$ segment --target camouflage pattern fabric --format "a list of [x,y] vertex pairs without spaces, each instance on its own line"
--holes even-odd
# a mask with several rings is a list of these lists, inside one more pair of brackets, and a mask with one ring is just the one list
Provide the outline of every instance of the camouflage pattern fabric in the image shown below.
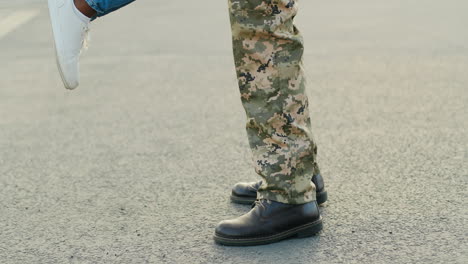
[[234,56],[242,102],[247,115],[247,132],[253,155],[256,172],[264,179],[258,193],[258,199],[266,199],[289,204],[302,204],[316,200],[315,187],[311,181],[312,175],[320,173],[316,160],[317,149],[312,137],[302,60],[304,48],[302,36],[292,22],[298,11],[298,0],[228,0],[232,27]]

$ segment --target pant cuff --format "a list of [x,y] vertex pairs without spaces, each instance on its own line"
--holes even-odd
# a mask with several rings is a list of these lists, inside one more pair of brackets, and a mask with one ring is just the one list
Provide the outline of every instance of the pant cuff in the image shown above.
[[98,6],[94,1],[95,0],[85,0],[88,5],[97,12],[97,14],[91,18],[91,21],[95,20],[96,18],[101,16],[105,14],[104,13]]
[[316,200],[316,193],[315,191],[311,191],[300,195],[294,196],[289,195],[285,194],[277,193],[269,191],[258,191],[257,198],[258,199],[265,199],[274,201],[286,204],[296,204],[298,205],[307,203],[312,202]]

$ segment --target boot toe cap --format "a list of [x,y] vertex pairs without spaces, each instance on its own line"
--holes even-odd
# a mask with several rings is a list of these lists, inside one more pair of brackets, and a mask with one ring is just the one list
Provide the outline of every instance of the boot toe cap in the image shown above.
[[237,183],[232,189],[232,194],[236,196],[247,197],[256,197],[258,188],[259,187],[256,186],[260,184],[252,182],[248,183],[242,182],[241,183]]
[[217,226],[215,230],[216,235],[224,237],[236,237],[238,232],[238,230],[231,220],[226,220],[221,222],[217,225]]

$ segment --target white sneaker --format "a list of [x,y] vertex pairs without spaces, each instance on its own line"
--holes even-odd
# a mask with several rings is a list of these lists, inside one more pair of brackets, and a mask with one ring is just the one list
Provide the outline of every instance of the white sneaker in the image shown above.
[[70,89],[75,89],[79,84],[79,58],[82,48],[87,46],[87,36],[89,29],[90,18],[89,18],[83,14],[76,8],[73,0],[48,0],[48,4],[54,37],[57,65],[65,88]]

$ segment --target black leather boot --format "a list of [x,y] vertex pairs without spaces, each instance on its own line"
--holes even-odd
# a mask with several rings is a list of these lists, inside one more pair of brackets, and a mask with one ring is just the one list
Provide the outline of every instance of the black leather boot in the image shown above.
[[249,213],[232,220],[223,221],[216,227],[214,239],[217,243],[229,246],[248,246],[268,244],[291,238],[301,238],[313,236],[322,230],[322,221],[316,201],[300,205],[290,205],[268,200],[261,200],[255,202],[253,209]]
[[[257,192],[263,182],[261,181],[258,182],[242,183],[237,184],[233,187],[231,197],[231,201],[235,203],[246,204],[251,204],[256,201],[257,196]],[[319,174],[313,176],[312,181],[316,187],[317,202],[319,205],[325,203],[328,197],[325,188],[323,177]]]

